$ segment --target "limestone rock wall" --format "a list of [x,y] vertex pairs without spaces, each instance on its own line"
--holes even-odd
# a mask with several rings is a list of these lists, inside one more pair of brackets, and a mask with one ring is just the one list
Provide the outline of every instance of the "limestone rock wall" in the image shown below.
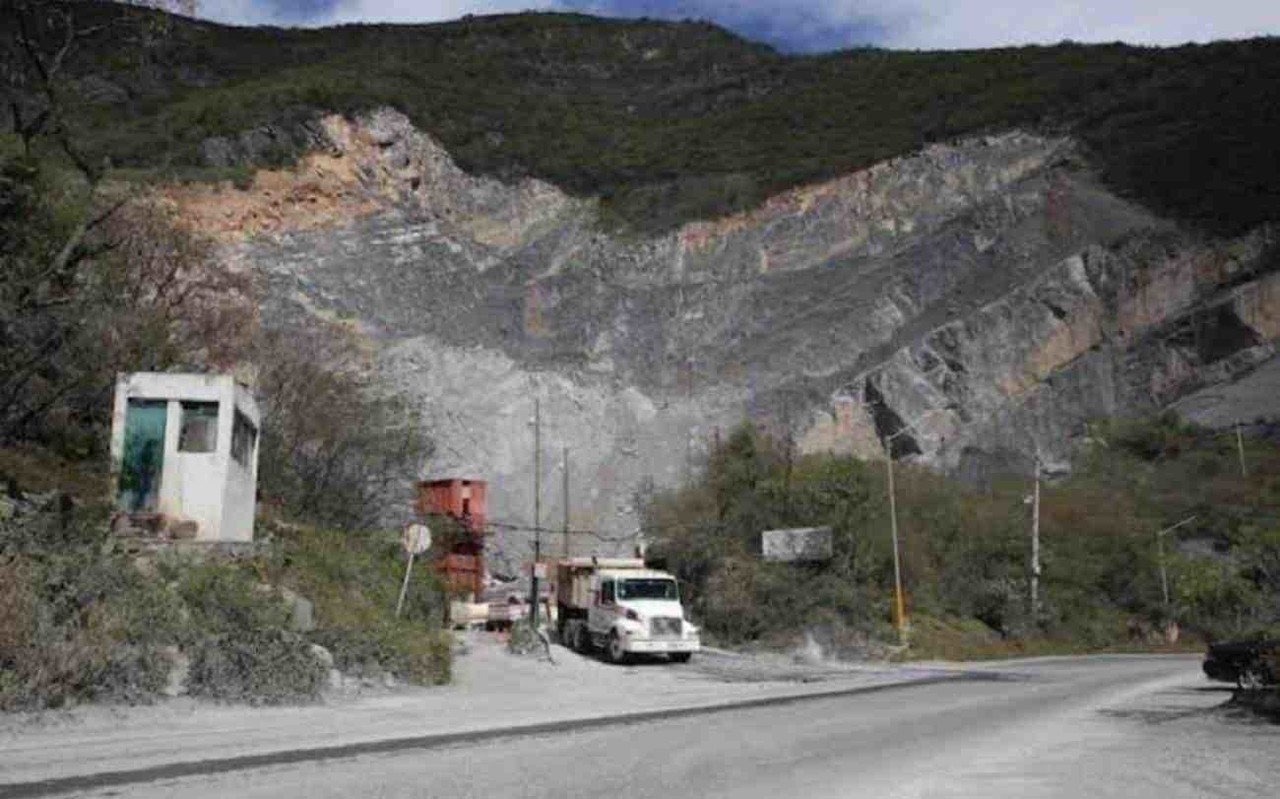
[[[687,225],[666,235],[642,238],[603,231],[594,199],[574,198],[536,179],[510,183],[463,173],[440,146],[391,109],[353,119],[320,119],[315,152],[293,169],[260,173],[252,187],[172,190],[183,212],[223,239],[227,254],[262,276],[265,320],[282,325],[313,315],[350,321],[367,335],[389,381],[423,400],[440,446],[431,474],[466,473],[492,481],[492,518],[521,527],[533,522],[532,405],[541,397],[544,421],[543,526],[561,527],[561,448],[570,448],[570,526],[599,534],[574,536],[574,552],[597,551],[635,532],[634,493],[644,485],[675,485],[693,470],[716,434],[746,417],[795,436],[802,449],[879,456],[878,438],[909,422],[920,432],[898,438],[894,453],[974,475],[997,468],[1017,468],[1035,448],[1062,462],[1088,417],[1164,407],[1204,392],[1269,368],[1280,329],[1275,234],[1268,228],[1231,242],[1204,241],[1101,189],[1073,142],[1016,132],[940,145],[830,182],[786,192],[750,213]],[[527,535],[512,531],[498,538],[514,562],[523,556]]]

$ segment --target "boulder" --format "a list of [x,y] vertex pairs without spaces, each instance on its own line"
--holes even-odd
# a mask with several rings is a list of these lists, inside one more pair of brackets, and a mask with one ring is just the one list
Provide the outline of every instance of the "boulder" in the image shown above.
[[303,633],[313,631],[316,627],[314,616],[314,604],[306,598],[287,588],[282,588],[280,592],[281,598],[290,607],[290,624],[293,630]]
[[199,526],[197,522],[192,520],[173,520],[168,526],[168,532],[171,538],[178,540],[193,540],[197,537],[199,530]]
[[169,645],[161,649],[163,656],[169,661],[170,667],[167,682],[161,691],[162,695],[169,697],[183,696],[187,693],[187,682],[190,670],[190,658],[186,655],[176,646]]
[[331,672],[334,671],[335,660],[331,652],[326,648],[320,645],[314,643],[309,645],[309,650],[312,655],[320,664]]

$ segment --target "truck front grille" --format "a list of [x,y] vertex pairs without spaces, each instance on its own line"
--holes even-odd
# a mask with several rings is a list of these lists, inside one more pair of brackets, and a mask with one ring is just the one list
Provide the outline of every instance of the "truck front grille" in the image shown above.
[[655,638],[666,637],[680,637],[682,634],[682,619],[678,618],[662,617],[654,617],[650,623],[650,635]]

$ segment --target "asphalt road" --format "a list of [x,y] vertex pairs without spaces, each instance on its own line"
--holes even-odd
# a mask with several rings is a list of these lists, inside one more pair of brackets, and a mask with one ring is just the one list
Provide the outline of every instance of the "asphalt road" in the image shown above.
[[466,745],[296,764],[91,790],[85,796],[190,797],[558,797],[785,797],[1105,797],[1280,796],[1280,726],[1264,724],[1222,707],[1231,693],[1202,679],[1195,657],[1115,657],[1014,663],[1004,668],[1010,679],[921,685],[862,695]]

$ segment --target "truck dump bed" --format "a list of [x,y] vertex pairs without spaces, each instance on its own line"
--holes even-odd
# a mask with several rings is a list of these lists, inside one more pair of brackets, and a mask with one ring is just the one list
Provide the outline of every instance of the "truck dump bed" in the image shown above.
[[583,557],[563,560],[556,564],[556,581],[557,602],[569,608],[586,610],[591,604],[591,578],[594,573],[602,569],[617,570],[643,570],[645,566],[643,559],[631,558],[606,558]]

